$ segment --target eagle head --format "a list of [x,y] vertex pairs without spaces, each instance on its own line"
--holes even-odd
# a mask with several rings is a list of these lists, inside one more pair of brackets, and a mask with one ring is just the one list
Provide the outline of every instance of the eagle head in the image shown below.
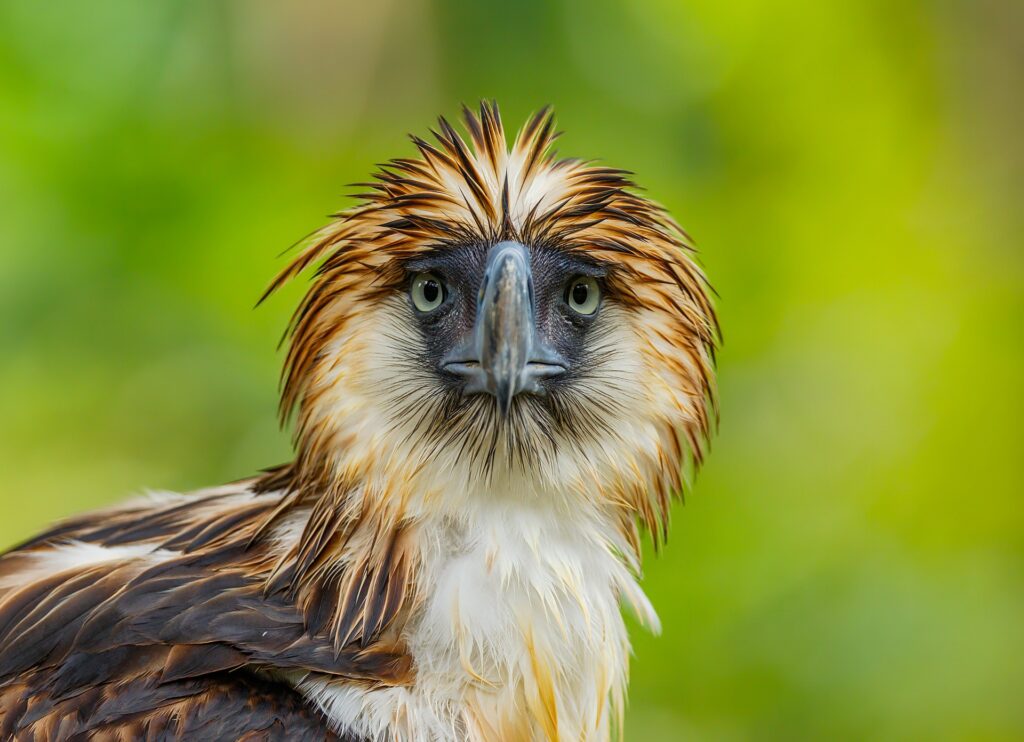
[[381,167],[353,207],[316,233],[268,289],[269,293],[308,267],[317,266],[310,288],[293,317],[283,379],[282,414],[296,410],[296,460],[289,472],[294,482],[333,482],[336,489],[356,482],[408,518],[427,511],[458,511],[480,497],[542,498],[568,510],[609,512],[625,525],[639,519],[659,534],[672,493],[679,492],[686,460],[699,463],[714,413],[713,357],[718,332],[707,284],[686,235],[661,206],[638,194],[628,172],[582,160],[556,157],[552,114],[546,108],[530,118],[508,146],[496,104],[484,102],[477,113],[464,108],[465,139],[442,117],[432,142],[412,136],[419,157],[394,159]]

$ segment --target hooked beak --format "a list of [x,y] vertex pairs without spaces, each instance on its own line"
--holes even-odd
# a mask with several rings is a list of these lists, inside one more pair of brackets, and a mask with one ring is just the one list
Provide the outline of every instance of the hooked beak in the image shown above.
[[520,393],[543,394],[539,379],[562,375],[566,370],[566,364],[559,354],[538,338],[535,322],[535,300],[529,254],[524,246],[516,242],[506,241],[493,246],[488,253],[485,273],[479,295],[474,331],[469,343],[456,350],[453,358],[442,365],[446,370],[466,378],[465,394],[490,393],[496,398],[500,410],[507,415],[514,397]]

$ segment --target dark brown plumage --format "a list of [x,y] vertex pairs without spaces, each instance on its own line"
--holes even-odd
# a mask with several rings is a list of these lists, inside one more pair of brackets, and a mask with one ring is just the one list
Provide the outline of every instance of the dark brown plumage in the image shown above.
[[[60,570],[5,594],[0,617],[0,737],[31,740],[72,739],[109,735],[113,739],[157,738],[190,740],[257,739],[335,739],[318,712],[303,704],[297,692],[259,673],[316,672],[367,682],[399,682],[409,671],[409,659],[400,652],[386,652],[381,642],[368,651],[357,641],[334,642],[334,636],[308,630],[316,621],[292,601],[286,579],[271,588],[267,580],[276,561],[263,545],[249,542],[278,501],[266,497],[239,504],[223,493],[195,500],[97,513],[71,521],[38,536],[0,559],[0,579],[18,576],[55,543],[94,544],[118,549],[151,542],[181,555],[149,566],[132,559],[115,559],[81,569]],[[346,633],[358,637],[357,621],[346,624]],[[249,500],[245,482],[233,490]]]
[[0,698],[0,738],[20,742],[108,740],[177,740],[184,742],[220,742],[226,740],[246,740],[254,742],[285,742],[289,740],[320,740],[336,742],[359,742],[354,736],[338,736],[331,731],[322,715],[304,703],[300,695],[278,683],[270,683],[248,675],[214,674],[199,679],[154,683],[141,678],[118,684],[91,685],[76,695],[54,693],[47,689],[48,681],[44,672],[22,678],[5,687]]

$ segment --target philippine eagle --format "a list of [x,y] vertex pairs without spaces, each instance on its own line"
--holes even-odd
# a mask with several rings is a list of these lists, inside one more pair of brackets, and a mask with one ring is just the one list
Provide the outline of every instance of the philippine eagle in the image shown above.
[[90,739],[603,740],[620,734],[629,649],[622,604],[656,631],[658,618],[638,585],[640,525],[662,539],[669,505],[689,462],[699,464],[715,417],[714,356],[718,333],[709,287],[685,234],[662,207],[639,194],[626,171],[554,154],[553,116],[546,109],[532,117],[508,146],[496,104],[484,103],[476,113],[464,109],[465,139],[442,117],[433,142],[413,136],[419,156],[387,162],[351,208],[313,235],[266,293],[312,268],[314,277],[290,324],[280,412],[294,419],[294,461],[247,480],[185,495],[162,493],[66,521],[0,557],[0,738],[23,740]]

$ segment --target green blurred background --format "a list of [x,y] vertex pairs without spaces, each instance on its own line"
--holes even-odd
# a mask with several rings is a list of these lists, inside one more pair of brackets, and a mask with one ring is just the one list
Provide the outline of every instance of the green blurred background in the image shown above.
[[668,549],[647,562],[646,586],[666,625],[660,639],[636,631],[627,740],[1024,739],[1024,464],[1021,429],[1024,358],[1024,115],[1024,6],[1018,2],[668,2],[664,0],[460,3],[444,0],[365,2],[0,2],[0,543],[11,544],[57,518],[150,488],[187,489],[237,478],[288,457],[288,436],[276,427],[277,342],[300,286],[254,311],[253,303],[281,262],[277,254],[345,203],[346,183],[364,179],[375,162],[412,152],[404,135],[485,96],[498,98],[510,129],[541,103],[554,103],[565,135],[560,149],[628,168],[694,234],[717,290],[726,342],[720,360],[722,422],[709,464],[675,517]]

